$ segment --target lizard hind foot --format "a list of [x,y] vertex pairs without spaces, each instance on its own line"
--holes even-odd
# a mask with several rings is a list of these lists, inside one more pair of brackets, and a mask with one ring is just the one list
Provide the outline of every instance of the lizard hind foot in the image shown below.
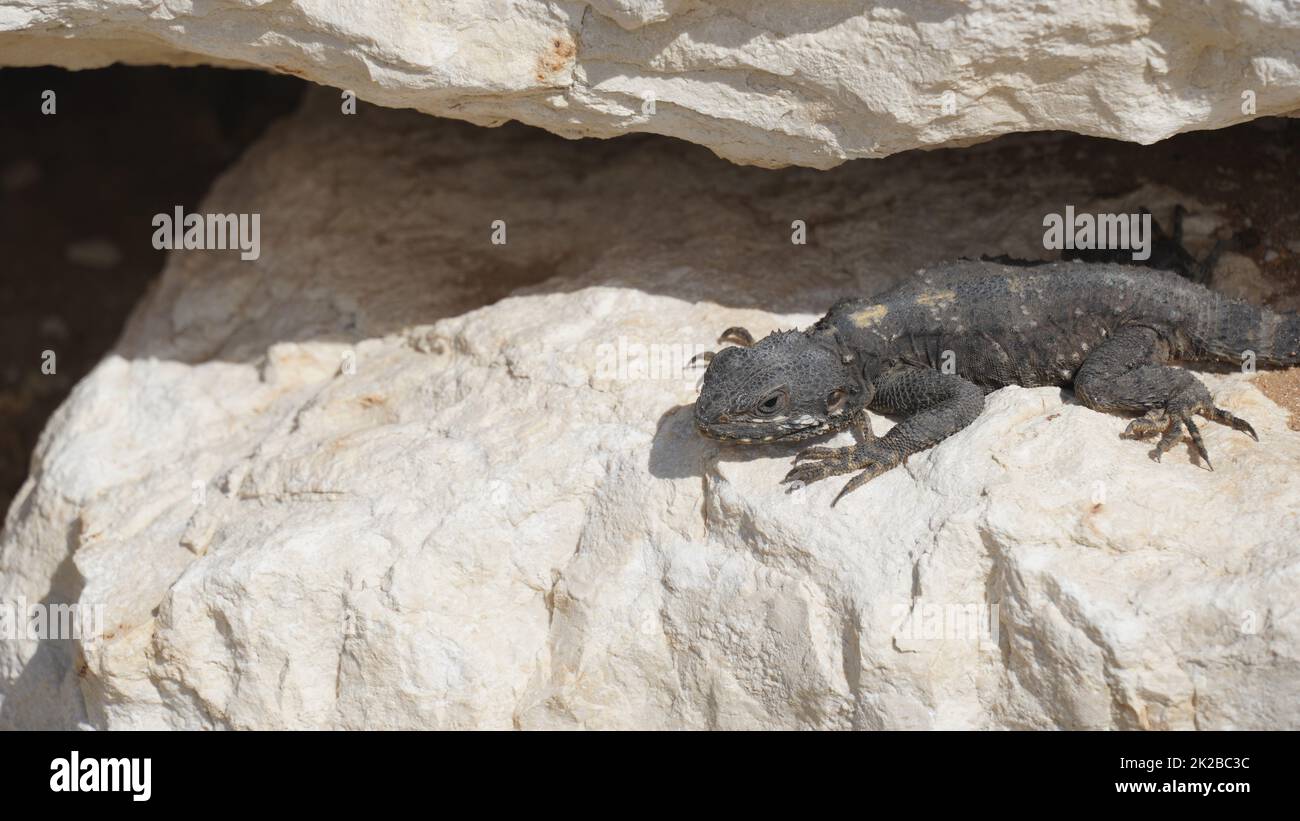
[[1199,458],[1213,471],[1213,468],[1198,428],[1192,418],[1192,409],[1178,410],[1153,409],[1143,416],[1130,422],[1121,436],[1125,438],[1144,439],[1160,433],[1158,443],[1148,454],[1153,461],[1160,462],[1162,458],[1182,437],[1185,430],[1191,438],[1193,446]]
[[734,326],[728,328],[722,332],[718,339],[718,343],[731,342],[741,347],[749,347],[753,346],[755,341],[751,333],[745,327]]
[[[718,339],[719,343],[729,342],[741,347],[751,347],[755,343],[752,334],[745,328],[736,326],[725,329]],[[704,351],[693,356],[687,363],[687,368],[692,368],[709,364],[718,353],[713,351]]]
[[1246,433],[1258,442],[1258,437],[1253,427],[1247,422],[1205,400],[1166,408],[1159,408],[1148,411],[1145,415],[1131,421],[1121,437],[1140,439],[1160,434],[1160,438],[1149,456],[1156,462],[1178,442],[1186,432],[1198,457],[1212,471],[1213,466],[1199,429],[1193,417],[1196,414]]

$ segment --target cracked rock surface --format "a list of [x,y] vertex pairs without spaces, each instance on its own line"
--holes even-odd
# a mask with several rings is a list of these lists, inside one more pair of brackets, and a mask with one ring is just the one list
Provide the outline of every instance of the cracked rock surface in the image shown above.
[[[342,118],[329,91],[277,126],[212,188],[202,211],[262,214],[262,257],[250,263],[227,251],[175,253],[119,342],[50,421],[0,537],[0,598],[107,605],[108,631],[95,642],[0,641],[0,727],[963,728],[1263,728],[1300,726],[1300,436],[1246,374],[1205,375],[1220,404],[1254,423],[1262,442],[1207,424],[1214,473],[1195,465],[1183,446],[1155,465],[1142,444],[1119,439],[1126,419],[1085,410],[1059,389],[1003,389],[973,426],[829,507],[839,482],[818,483],[788,496],[778,485],[794,450],[726,450],[694,433],[690,414],[696,376],[680,364],[731,324],[762,332],[810,323],[839,295],[880,291],[935,259],[984,253],[1041,256],[1041,215],[1071,201],[1081,209],[1189,206],[1188,243],[1206,249],[1217,206],[1149,182],[1116,200],[1088,196],[1095,170],[1058,134],[852,165],[830,172],[740,169],[673,140],[572,143],[515,126],[488,132],[403,111]],[[809,225],[808,245],[790,243],[794,219]],[[494,220],[505,221],[506,244],[492,244]]]
[[438,3],[214,0],[202,3],[143,3],[138,0],[0,0],[0,64],[88,67],[120,62],[257,67],[352,91],[366,101],[492,125],[514,119],[572,137],[652,132],[703,144],[725,158],[753,165],[831,167],[849,158],[886,156],[909,148],[966,145],[1016,131],[1062,130],[1147,144],[1175,134],[1300,110],[1300,13],[1292,0],[1139,3],[1093,0],[1037,4],[999,0],[971,4],[938,0],[885,4],[767,0],[609,0],[587,3],[534,0],[459,0]]

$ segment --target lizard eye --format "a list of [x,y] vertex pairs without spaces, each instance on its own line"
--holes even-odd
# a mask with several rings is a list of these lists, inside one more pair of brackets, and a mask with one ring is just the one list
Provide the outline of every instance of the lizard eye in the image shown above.
[[827,411],[832,414],[837,413],[842,410],[846,402],[848,395],[846,391],[842,389],[835,389],[828,394],[826,401]]
[[773,393],[759,403],[756,407],[757,412],[762,415],[770,415],[776,412],[780,407],[783,396],[783,394],[779,391]]

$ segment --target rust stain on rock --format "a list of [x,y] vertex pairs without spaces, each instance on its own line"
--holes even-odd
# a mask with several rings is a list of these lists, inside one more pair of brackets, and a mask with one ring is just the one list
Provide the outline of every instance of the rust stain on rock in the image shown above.
[[572,39],[566,35],[553,37],[549,45],[538,58],[535,79],[540,82],[546,82],[555,75],[560,73],[572,66],[576,53],[576,45]]

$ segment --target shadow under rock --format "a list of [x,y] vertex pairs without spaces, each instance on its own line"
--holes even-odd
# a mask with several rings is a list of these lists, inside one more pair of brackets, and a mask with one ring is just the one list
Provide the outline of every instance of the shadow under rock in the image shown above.
[[[1088,203],[1099,191],[1136,190],[1141,176],[1173,178],[1190,190],[1185,169],[1204,154],[1221,164],[1260,153],[1229,150],[1256,138],[1274,143],[1300,131],[1300,122],[1269,131],[1244,126],[1143,147],[1055,133],[1014,135],[960,150],[913,151],[878,160],[850,162],[829,171],[740,167],[717,158],[706,149],[668,138],[636,135],[608,140],[572,141],[518,124],[488,129],[411,112],[364,107],[364,130],[338,114],[333,94],[309,95],[300,113],[280,123],[217,183],[203,211],[263,212],[263,258],[241,263],[237,255],[176,258],[129,326],[118,352],[133,358],[254,362],[277,342],[329,341],[351,344],[466,313],[513,294],[570,292],[593,286],[609,286],[738,308],[820,316],[838,297],[878,294],[929,263],[987,253],[1042,258],[1042,209]],[[806,245],[791,242],[795,219],[807,224]],[[505,245],[491,242],[497,220],[507,229]],[[1182,151],[1180,162],[1154,161],[1153,156]]]

